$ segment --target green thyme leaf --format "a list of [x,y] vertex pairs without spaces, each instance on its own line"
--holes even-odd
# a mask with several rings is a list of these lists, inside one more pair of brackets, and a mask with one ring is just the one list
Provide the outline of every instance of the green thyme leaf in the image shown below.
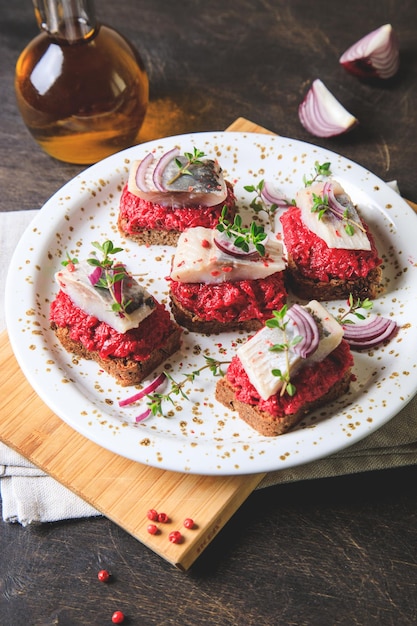
[[175,158],[175,162],[178,168],[178,172],[167,182],[167,185],[171,185],[183,175],[193,175],[189,168],[193,165],[201,165],[202,163],[201,159],[205,156],[205,153],[194,147],[192,153],[188,152],[185,152],[184,155],[187,160],[184,165],[179,158]]

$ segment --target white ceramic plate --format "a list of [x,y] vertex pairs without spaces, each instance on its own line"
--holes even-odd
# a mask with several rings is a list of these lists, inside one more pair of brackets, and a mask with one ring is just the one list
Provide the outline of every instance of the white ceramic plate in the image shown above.
[[[59,417],[92,441],[116,453],[145,464],[175,471],[219,475],[254,473],[287,468],[321,458],[357,442],[387,422],[410,400],[417,390],[417,326],[415,322],[417,294],[417,260],[415,250],[416,216],[396,192],[364,168],[332,152],[295,140],[262,134],[215,132],[170,137],[126,150],[97,163],[69,182],[46,203],[22,237],[11,262],[6,289],[6,317],[11,343],[24,374],[39,395]],[[76,361],[62,348],[49,328],[48,317],[50,303],[57,291],[53,276],[67,252],[79,258],[86,258],[92,250],[91,241],[110,239],[124,248],[119,258],[127,263],[132,272],[144,275],[145,284],[159,300],[167,302],[167,277],[173,248],[159,246],[147,248],[121,238],[116,226],[120,193],[127,178],[130,163],[155,148],[169,149],[178,144],[182,151],[192,151],[193,145],[219,160],[227,178],[233,183],[241,210],[254,196],[244,191],[244,185],[256,184],[262,179],[273,181],[291,199],[303,184],[303,176],[313,173],[315,162],[330,161],[332,172],[350,194],[371,227],[384,262],[386,294],[375,302],[374,311],[395,318],[400,328],[398,335],[386,346],[369,353],[355,354],[354,381],[348,394],[338,401],[311,415],[293,432],[274,438],[262,437],[214,399],[215,377],[205,371],[186,389],[190,400],[179,400],[179,407],[168,417],[155,416],[139,424],[134,423],[135,416],[142,412],[143,406],[119,407],[118,401],[133,394],[134,389],[121,387],[92,362]],[[238,338],[244,339],[247,335],[225,334],[210,337],[184,332],[182,350],[156,371],[169,367],[177,380],[204,364],[204,354],[230,361]],[[335,312],[342,303],[332,303],[329,309]]]

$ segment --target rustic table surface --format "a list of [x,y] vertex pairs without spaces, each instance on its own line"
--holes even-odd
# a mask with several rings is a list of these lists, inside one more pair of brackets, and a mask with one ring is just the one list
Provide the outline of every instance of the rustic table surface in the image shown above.
[[[146,626],[168,624],[183,626],[199,624],[252,625],[409,625],[417,623],[417,470],[416,466],[268,488],[254,492],[186,574],[178,571],[105,517],[25,527],[3,524],[0,528],[0,623],[6,626],[26,624],[46,625],[107,624],[117,608],[126,614],[125,623]],[[416,201],[417,89],[417,5],[415,0],[383,0],[379,2],[308,0],[199,0],[138,2],[134,0],[96,1],[98,19],[118,29],[139,48],[149,73],[151,101],[141,140],[186,132],[225,129],[240,115],[280,134],[323,145],[352,159],[386,180],[397,180],[403,196]],[[1,115],[0,120],[0,211],[38,209],[55,191],[85,167],[57,162],[42,152],[32,140],[17,111],[13,86],[14,68],[19,53],[37,32],[31,0],[0,0]],[[353,42],[384,23],[393,24],[401,45],[401,68],[396,78],[382,85],[365,83],[346,73],[338,64],[339,55]],[[312,79],[320,78],[361,122],[353,132],[333,139],[313,139],[300,125],[296,109]],[[112,585],[97,583],[97,572],[104,564],[113,572]]]

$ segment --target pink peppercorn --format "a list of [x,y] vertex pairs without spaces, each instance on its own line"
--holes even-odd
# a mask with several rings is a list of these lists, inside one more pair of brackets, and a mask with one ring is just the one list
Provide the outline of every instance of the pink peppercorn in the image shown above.
[[156,510],[154,509],[150,509],[149,511],[148,509],[147,515],[148,519],[153,520],[151,521],[156,521],[158,518],[158,514]]
[[102,582],[106,582],[109,580],[110,576],[109,572],[108,571],[103,569],[98,572],[98,579]]
[[158,516],[158,521],[161,523],[167,523],[169,522],[169,518],[167,514],[165,513],[159,513]]
[[119,611],[115,611],[112,616],[112,622],[116,624],[121,624],[124,620],[125,616],[124,616],[123,612]]
[[178,531],[172,531],[169,535],[169,541],[176,544],[181,543],[183,538],[181,533]]
[[154,535],[158,533],[158,527],[154,524],[149,524],[147,527],[147,532],[150,534]]
[[183,523],[184,527],[188,529],[190,529],[194,528],[194,523],[193,519],[189,518],[186,518]]

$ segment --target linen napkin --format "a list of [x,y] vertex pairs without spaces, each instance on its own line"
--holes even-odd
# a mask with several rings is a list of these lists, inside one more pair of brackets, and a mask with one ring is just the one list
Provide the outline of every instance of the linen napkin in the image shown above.
[[[37,522],[48,522],[89,516],[100,515],[93,507],[35,466],[21,455],[0,442],[0,494],[2,502],[2,517],[5,522],[18,522],[24,526]],[[30,211],[0,212],[0,332],[5,329],[4,294],[6,276],[10,258],[22,234],[33,218],[37,210]]]
[[[262,488],[290,482],[331,477],[366,471],[399,467],[417,464],[417,397],[415,397],[400,413],[380,429],[363,440],[340,452],[320,460],[292,468],[269,473],[261,482],[258,488]],[[0,442],[0,493],[2,500],[3,520],[7,522],[18,522],[24,526],[37,522],[49,522],[68,519],[101,515],[93,507],[32,464],[26,459]],[[37,210],[0,213],[0,332],[5,327],[3,295],[8,262],[21,235],[35,214]]]

